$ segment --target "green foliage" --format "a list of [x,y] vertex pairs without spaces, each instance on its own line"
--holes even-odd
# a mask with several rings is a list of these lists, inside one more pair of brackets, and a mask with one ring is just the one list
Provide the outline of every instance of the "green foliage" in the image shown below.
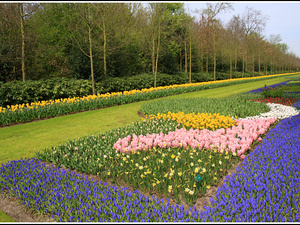
[[265,97],[282,97],[284,89],[284,87],[283,86],[279,86],[279,87],[272,88],[268,87],[264,88],[263,89],[261,92],[261,94]]
[[300,83],[299,83],[295,85],[292,85],[284,86],[283,89],[284,92],[300,92]]
[[12,105],[19,104],[35,102],[45,100],[75,97],[80,97],[88,95],[91,93],[91,82],[87,80],[80,80],[61,78],[54,78],[50,79],[35,81],[31,81],[29,80],[25,82],[17,81],[1,84],[0,89],[0,106],[5,107],[8,105]]
[[173,113],[182,112],[187,113],[185,114],[192,113],[219,113],[222,115],[237,117],[241,117],[254,116],[269,111],[269,109],[266,104],[257,103],[249,101],[245,101],[246,99],[241,94],[236,96],[219,99],[203,98],[191,98],[169,99],[163,99],[151,102],[146,103],[142,105],[140,110],[145,114],[149,115],[154,114],[163,113],[167,114],[169,111]]
[[291,86],[300,85],[300,81],[291,81],[285,84],[287,86]]
[[[36,119],[49,118],[68,114],[78,112],[96,109],[117,105],[146,100],[162,97],[173,95],[208,89],[227,86],[243,83],[252,82],[257,79],[252,79],[250,80],[243,80],[229,81],[218,83],[212,83],[196,85],[194,86],[186,85],[179,87],[174,87],[158,89],[155,89],[149,92],[147,91],[143,91],[140,93],[134,93],[124,94],[120,92],[118,95],[108,95],[100,97],[94,99],[90,98],[84,99],[78,99],[72,102],[61,102],[50,104],[43,106],[35,106],[31,109],[26,107],[12,111],[8,109],[0,113],[0,126],[2,126],[31,121]],[[266,79],[270,79],[267,77],[259,80]]]

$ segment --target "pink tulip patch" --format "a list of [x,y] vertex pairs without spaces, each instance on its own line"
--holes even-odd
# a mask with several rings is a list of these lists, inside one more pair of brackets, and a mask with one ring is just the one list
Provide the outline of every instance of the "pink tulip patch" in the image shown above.
[[192,148],[201,150],[203,148],[212,150],[215,149],[220,152],[222,150],[227,152],[236,153],[238,157],[244,158],[243,154],[247,151],[255,140],[261,141],[261,135],[265,133],[268,128],[276,121],[276,118],[259,118],[261,119],[250,120],[237,120],[237,125],[230,128],[223,128],[213,131],[206,129],[201,130],[197,129],[193,129],[187,130],[182,128],[167,134],[159,133],[161,134],[147,134],[146,136],[142,135],[138,136],[134,134],[131,136],[129,135],[123,139],[119,138],[117,142],[113,145],[116,150],[125,153],[129,153],[133,151],[146,151],[154,147],[167,148],[175,148],[180,147],[187,148],[187,146],[191,146]]

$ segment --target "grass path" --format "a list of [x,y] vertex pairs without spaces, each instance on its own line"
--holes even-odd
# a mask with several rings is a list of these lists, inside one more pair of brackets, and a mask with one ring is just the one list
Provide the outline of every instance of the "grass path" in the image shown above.
[[[72,139],[89,135],[94,133],[103,132],[110,129],[130,124],[131,122],[142,119],[137,114],[140,107],[145,101],[95,110],[79,113],[23,124],[0,128],[0,164],[13,160],[18,160],[25,157],[30,158],[35,156],[35,152],[49,146],[56,146],[65,142],[69,139]],[[258,88],[264,87],[264,85],[270,85],[281,82],[286,81],[286,77],[281,77],[268,80],[258,81],[242,84],[194,92],[166,97],[165,98],[201,97],[210,97],[217,98],[224,97],[252,90]],[[156,101],[156,99],[148,101]]]

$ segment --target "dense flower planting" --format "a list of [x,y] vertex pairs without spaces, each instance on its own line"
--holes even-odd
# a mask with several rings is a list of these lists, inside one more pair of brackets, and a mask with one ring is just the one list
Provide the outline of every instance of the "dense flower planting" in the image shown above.
[[207,208],[207,211],[201,213],[199,217],[199,221],[216,221],[220,222],[224,221],[243,222],[300,222],[300,166],[299,168],[300,160],[300,126],[300,114],[283,120],[271,130],[257,147],[245,160],[242,167],[238,169],[231,177],[227,177],[226,182],[218,190],[216,199],[211,199],[212,206]]
[[256,116],[246,117],[243,119],[249,119],[266,118],[272,118],[283,119],[289,117],[294,116],[299,114],[299,109],[298,111],[295,107],[272,103],[266,103],[270,109],[270,111],[265,113],[261,113],[261,114]]
[[226,86],[260,80],[268,79],[288,74],[278,74],[276,75],[262,76],[258,78],[243,78],[205,82],[184,84],[178,85],[163,86],[155,88],[145,88],[141,90],[135,90],[94,95],[79,97],[59,99],[46,101],[42,101],[34,103],[12,105],[5,108],[0,107],[0,126],[2,126],[31,121],[36,119],[47,118],[78,112],[105,107],[150,99],[172,95],[218,87]]
[[300,188],[299,178],[300,174],[299,165],[300,161],[299,150],[299,134],[300,115],[282,121],[270,131],[253,152],[244,160],[243,167],[238,169],[231,177],[227,177],[226,182],[219,188],[215,199],[211,198],[212,205],[201,212],[191,208],[185,212],[180,206],[170,206],[169,202],[165,203],[159,198],[150,198],[137,191],[131,193],[124,188],[119,188],[96,181],[91,181],[66,170],[48,167],[34,159],[28,160],[11,161],[1,167],[0,187],[4,190],[14,193],[28,206],[50,214],[58,221],[94,221],[105,222],[119,221],[138,222],[152,221],[207,222],[235,221],[240,222],[300,222],[299,212],[300,208],[299,200]]
[[[239,117],[241,118],[249,116],[253,116],[269,111],[269,109],[266,104],[260,103],[256,103],[251,101],[247,101],[249,97],[245,94],[227,97],[221,99],[215,98],[204,98],[200,97],[196,98],[189,98],[167,99],[161,99],[143,104],[140,109],[143,113],[147,115],[168,114],[169,112],[174,113],[182,112],[186,114],[195,113],[195,114],[202,113],[220,114],[226,116]],[[257,94],[251,94],[252,97]]]
[[290,81],[286,81],[284,82],[279,83],[272,85],[266,86],[262,88],[255,89],[248,92],[246,93],[260,93],[266,89],[267,88],[274,88],[282,86],[288,83]]
[[[54,217],[56,221],[141,222],[224,222],[228,221],[241,222],[300,222],[300,192],[299,171],[300,121],[299,110],[294,109],[300,101],[300,97],[293,107],[280,104],[266,103],[269,111],[253,117],[248,109],[244,113],[247,117],[235,120],[226,116],[215,115],[219,126],[224,119],[236,123],[226,128],[216,129],[186,129],[186,122],[192,123],[197,118],[195,113],[187,116],[183,113],[169,113],[170,118],[165,114],[160,113],[159,117],[136,122],[129,126],[71,141],[57,147],[48,148],[36,153],[38,159],[81,172],[97,174],[102,181],[110,178],[116,185],[121,180],[135,189],[155,193],[160,197],[168,197],[165,203],[160,198],[146,196],[141,191],[133,191],[98,181],[94,181],[77,175],[72,171],[51,166],[46,166],[36,159],[12,161],[0,167],[0,188],[20,198],[24,204]],[[218,190],[216,197],[211,199],[211,206],[200,212],[195,207],[185,211],[183,206],[171,205],[169,199],[178,203],[183,199],[192,206],[197,198],[205,195],[206,191],[216,184],[219,180],[233,164],[241,160],[245,161],[231,177],[227,177],[225,182]],[[265,137],[260,138],[275,122],[283,119]],[[247,150],[260,141],[258,147],[249,155]],[[236,107],[237,116],[242,114],[238,111],[246,110]],[[259,105],[263,103],[253,102],[249,104]],[[239,98],[245,103],[247,98]],[[215,119],[211,116],[206,122]],[[171,115],[175,116],[173,121]]]
[[224,128],[213,131],[205,129],[201,130],[197,129],[196,130],[192,129],[188,130],[182,128],[167,134],[151,134],[136,136],[134,133],[132,138],[130,135],[122,139],[121,138],[114,144],[114,148],[122,153],[145,150],[146,151],[154,147],[169,148],[185,147],[190,146],[194,149],[202,150],[203,148],[208,149],[228,152],[235,153],[239,156],[243,155],[248,150],[252,144],[260,135],[264,134],[269,127],[276,121],[276,118],[271,118],[267,119],[245,120],[238,120],[237,125],[230,128]]
[[167,114],[161,113],[156,114],[158,115],[152,115],[146,116],[146,118],[153,119],[157,119],[172,120],[176,121],[181,124],[183,124],[183,128],[187,128],[187,129],[191,128],[196,129],[204,129],[215,130],[221,128],[227,128],[232,126],[236,124],[235,120],[233,120],[230,116],[226,116],[214,113],[215,114],[201,113],[197,113],[199,114],[192,113],[186,114],[183,112],[174,113],[168,112]]
[[292,106],[298,109],[299,111],[300,109],[300,97],[295,104]]
[[286,86],[289,86],[300,85],[300,81],[288,81],[290,82],[286,83]]
[[56,221],[65,222],[92,222],[147,222],[155,221],[158,222],[169,222],[174,221],[178,222],[191,221],[191,217],[188,210],[184,211],[183,207],[175,206],[171,206],[169,202],[164,202],[159,198],[145,196],[142,192],[136,191],[129,191],[128,188],[121,188],[98,181],[94,181],[66,170],[48,166],[34,159],[23,159],[16,161],[12,161],[4,165],[0,169],[0,187],[2,191],[6,191],[17,196],[22,200],[24,205],[34,208],[53,217]]
[[275,97],[266,97],[268,98],[258,99],[254,99],[251,101],[258,102],[273,103],[285,105],[290,106],[294,104],[295,102],[296,104],[296,100],[295,98],[291,98]]

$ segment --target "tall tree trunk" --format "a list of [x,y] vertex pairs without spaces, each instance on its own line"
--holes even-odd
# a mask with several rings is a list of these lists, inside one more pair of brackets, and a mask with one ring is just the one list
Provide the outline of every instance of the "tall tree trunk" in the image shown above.
[[191,64],[192,54],[191,47],[192,49],[191,44],[191,35],[190,38],[190,62],[189,71],[189,75],[190,83],[192,83],[191,78],[191,71],[192,65]]
[[273,74],[273,70],[272,59],[271,62],[271,76]]
[[156,60],[155,71],[155,75],[154,88],[156,88],[157,73],[158,67],[159,52],[160,42],[160,35],[161,37],[160,30],[161,28],[159,24],[158,42],[157,45]]
[[[91,70],[92,86],[92,90],[94,96],[95,94],[95,86],[94,77],[93,62],[92,45],[91,28],[91,21],[89,21],[88,34],[89,34],[89,54]],[[90,12],[90,4],[88,4],[88,10],[89,16],[91,15]]]
[[216,54],[214,51],[214,81],[216,81]]
[[185,73],[187,73],[187,65],[188,67],[187,60],[187,51],[186,40],[185,42]]
[[208,54],[206,54],[206,71],[208,74]]
[[89,37],[90,57],[91,70],[92,86],[92,90],[94,96],[95,94],[95,88],[94,77],[93,62],[92,46],[91,32],[91,28],[89,26]]
[[237,54],[237,49],[236,47],[235,56],[235,71],[237,71],[237,57],[238,59]]
[[182,72],[182,59],[181,46],[180,48],[180,54],[179,58],[180,64],[180,72]]
[[261,68],[260,55],[260,51],[259,49],[259,55],[258,62],[259,72],[259,76],[261,72]]
[[20,15],[20,26],[21,30],[22,44],[21,60],[22,76],[22,81],[24,82],[26,80],[25,67],[25,40],[24,23],[23,25],[24,21],[24,16],[23,7],[23,3],[19,3]]
[[246,54],[245,58],[244,62],[245,60],[245,72],[246,72],[250,71],[248,69],[248,65],[247,54]]
[[252,68],[253,76],[254,78],[255,69],[255,65],[254,56],[254,52],[252,55],[252,65],[253,63]]
[[214,81],[216,81],[216,43],[214,42],[216,42],[215,38],[215,34],[214,32],[213,39],[213,44],[214,58]]
[[92,46],[91,32],[91,28],[89,26],[89,39],[90,57],[91,70],[92,86],[92,90],[94,96],[95,94],[95,90],[94,77],[93,62]]
[[200,59],[199,57],[200,61],[200,63],[201,67],[200,65],[201,71],[202,73],[204,71],[203,64],[203,56],[204,55],[200,54]]
[[244,76],[244,72],[245,66],[244,53],[243,55],[242,59],[243,57],[243,61],[242,74],[242,79]]
[[107,75],[107,64],[106,60],[107,56],[106,51],[107,40],[106,39],[106,29],[104,19],[103,22],[103,41],[104,39],[103,48],[103,57],[104,61],[103,59],[104,67],[104,76],[106,79]]
[[232,55],[230,52],[229,56],[230,54],[230,79],[232,79]]
[[154,31],[152,34],[152,71],[154,75],[155,72],[155,44]]

